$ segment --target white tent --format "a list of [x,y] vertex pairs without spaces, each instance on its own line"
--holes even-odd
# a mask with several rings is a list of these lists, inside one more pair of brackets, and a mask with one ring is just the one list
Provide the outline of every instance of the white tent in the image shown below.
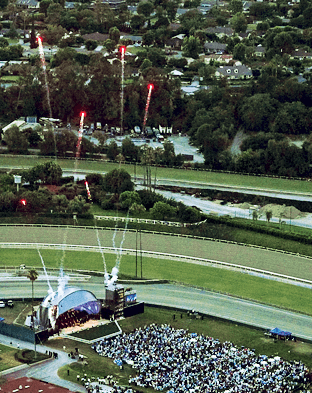
[[174,70],[170,72],[171,75],[176,76],[182,76],[183,74],[183,73],[177,70]]

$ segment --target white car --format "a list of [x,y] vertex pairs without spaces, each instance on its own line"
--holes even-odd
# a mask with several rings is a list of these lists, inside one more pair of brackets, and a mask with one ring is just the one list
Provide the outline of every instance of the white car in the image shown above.
[[0,308],[5,308],[6,305],[4,301],[0,301]]

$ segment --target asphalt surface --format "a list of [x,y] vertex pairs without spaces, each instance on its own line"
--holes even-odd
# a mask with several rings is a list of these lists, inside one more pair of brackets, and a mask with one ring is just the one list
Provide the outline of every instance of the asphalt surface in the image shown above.
[[[147,303],[173,307],[186,310],[195,310],[201,313],[235,321],[253,326],[269,329],[276,327],[289,331],[295,336],[299,338],[312,341],[312,317],[224,295],[180,285],[164,284],[141,285],[131,284],[132,288],[136,290],[138,300]],[[190,248],[190,239],[171,237],[163,235],[142,234],[142,248],[154,251],[175,253],[214,259],[222,258],[222,261],[227,261],[260,267],[268,266],[272,270],[286,274],[304,278],[312,277],[312,270],[310,260],[296,256],[281,254],[275,252],[228,244],[193,239]],[[67,244],[98,245],[95,231],[76,228],[52,228],[14,227],[0,226],[0,238],[1,242],[64,244],[65,238]],[[86,392],[84,388],[60,379],[57,375],[57,369],[72,361],[65,352],[58,351],[59,358],[51,360],[35,366],[24,366],[7,377],[16,378],[23,376],[30,376],[63,386],[73,391]],[[7,275],[0,275],[0,292],[4,298],[13,297],[31,297],[31,289],[28,280],[11,277]],[[104,286],[102,277],[91,277],[87,279],[76,277],[68,283],[93,292],[99,298],[104,298]],[[46,277],[42,275],[36,282],[36,296],[43,297],[47,295],[48,288]],[[112,231],[100,231],[101,245],[112,247]],[[123,247],[132,249],[135,241],[135,233],[127,232]],[[18,341],[0,335],[0,342],[4,344],[11,344],[17,348]],[[51,278],[51,286],[56,290],[57,282],[57,275]],[[122,231],[116,237],[116,245],[121,243]],[[32,344],[19,342],[20,346],[33,348]],[[37,350],[44,352],[49,349],[44,346],[37,346]]]
[[[17,379],[23,377],[29,377],[34,378],[66,388],[73,392],[79,392],[84,393],[88,391],[81,385],[62,379],[58,376],[58,370],[62,367],[77,361],[78,360],[71,359],[66,352],[57,350],[52,350],[58,354],[57,359],[51,359],[32,365],[23,365],[1,372],[2,375],[8,380]],[[15,339],[4,335],[0,335],[0,343],[6,345],[22,349],[29,349],[34,350],[34,344]],[[37,344],[36,347],[37,352],[44,353],[48,352],[52,349],[46,346]]]

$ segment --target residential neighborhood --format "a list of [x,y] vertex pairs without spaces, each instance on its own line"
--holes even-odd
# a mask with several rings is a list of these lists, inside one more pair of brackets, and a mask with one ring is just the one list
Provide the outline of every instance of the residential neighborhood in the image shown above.
[[[0,121],[2,129],[16,120],[37,119],[31,132],[20,132],[27,142],[18,144],[17,152],[26,146],[47,152],[48,134],[40,130],[39,118],[57,118],[72,131],[78,131],[80,113],[84,109],[88,114],[85,125],[90,135],[95,131],[103,132],[107,141],[112,136],[148,136],[156,139],[162,127],[170,127],[173,135],[188,135],[190,142],[203,154],[207,168],[287,176],[309,176],[311,159],[312,94],[311,89],[312,43],[311,39],[312,25],[309,15],[312,5],[308,2],[257,1],[245,2],[239,0],[223,1],[192,0],[163,2],[120,0],[87,2],[54,2],[50,0],[2,0],[1,6],[0,33]],[[1,145],[13,151],[8,142],[9,133],[4,132]],[[232,148],[237,133],[243,134],[238,150]],[[107,144],[102,141],[101,148],[89,145],[88,149],[107,151]],[[148,87],[151,83],[155,87],[148,100]],[[137,133],[134,127],[140,127],[142,134]],[[95,123],[108,126],[96,128]],[[42,48],[37,47],[40,36]],[[146,132],[147,127],[156,131]],[[290,160],[281,159],[289,155]],[[120,48],[126,48],[122,55]]]

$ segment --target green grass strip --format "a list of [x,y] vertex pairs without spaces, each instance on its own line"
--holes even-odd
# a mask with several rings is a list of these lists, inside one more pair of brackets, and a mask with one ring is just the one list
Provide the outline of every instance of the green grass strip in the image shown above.
[[[305,314],[312,315],[312,294],[310,289],[228,270],[184,262],[143,257],[143,277],[147,279],[159,279],[172,281],[198,287],[264,303],[300,312]],[[63,263],[65,269],[103,271],[103,262],[100,253],[67,251]],[[1,266],[19,266],[21,260],[28,266],[33,266],[39,270],[42,266],[37,250],[1,249]],[[120,278],[135,278],[135,256],[123,255],[120,264]],[[61,250],[40,250],[47,268],[59,267],[63,254]],[[105,254],[107,269],[109,273],[115,264],[116,256],[112,254]]]
[[[312,193],[312,183],[307,181],[291,180],[256,176],[252,176],[204,171],[194,171],[171,168],[152,168],[152,178],[154,179],[156,173],[158,178],[180,180],[178,181],[192,182],[207,183],[233,186],[249,188],[262,189],[308,193]],[[35,156],[24,157],[19,156],[13,157],[6,157],[4,155],[1,159],[1,167],[11,166],[24,168],[28,168],[43,162],[50,161],[46,158],[42,158]],[[109,163],[102,161],[83,161],[79,161],[77,170],[84,170],[102,173],[107,172],[120,167],[119,163]],[[61,166],[63,170],[75,170],[75,160],[58,159],[57,163]],[[122,164],[121,167],[128,171],[134,177],[135,166]],[[137,164],[136,171],[136,175],[142,177],[144,168]],[[55,160],[52,156],[51,160]]]

